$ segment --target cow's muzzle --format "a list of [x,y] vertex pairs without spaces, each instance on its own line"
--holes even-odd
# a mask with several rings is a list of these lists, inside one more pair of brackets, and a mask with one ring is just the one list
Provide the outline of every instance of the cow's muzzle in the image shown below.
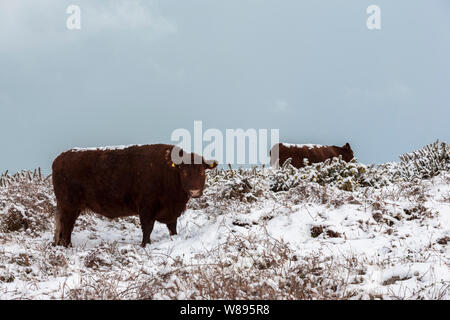
[[202,190],[189,190],[189,193],[191,197],[196,198],[200,197],[202,194]]

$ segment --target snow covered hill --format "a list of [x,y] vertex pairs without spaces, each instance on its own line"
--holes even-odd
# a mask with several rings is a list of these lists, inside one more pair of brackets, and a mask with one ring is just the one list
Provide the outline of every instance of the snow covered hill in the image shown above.
[[91,213],[84,214],[77,221],[72,239],[73,248],[52,247],[55,204],[50,177],[46,179],[38,172],[22,172],[13,176],[4,174],[0,181],[0,299],[277,299],[449,299],[450,271],[450,166],[448,145],[435,145],[402,157],[400,162],[370,168],[355,162],[346,164],[338,159],[298,170],[286,163],[279,171],[263,168],[215,171],[209,174],[204,197],[189,201],[188,210],[179,218],[178,235],[170,237],[166,226],[157,223],[151,236],[152,244],[144,248],[140,248],[141,232],[138,217],[110,220]]

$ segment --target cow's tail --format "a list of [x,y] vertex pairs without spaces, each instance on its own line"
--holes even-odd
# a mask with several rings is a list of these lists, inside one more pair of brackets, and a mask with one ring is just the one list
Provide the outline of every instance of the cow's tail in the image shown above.
[[58,205],[56,210],[55,217],[55,222],[54,241],[54,245],[58,245],[61,244],[62,238],[62,213]]

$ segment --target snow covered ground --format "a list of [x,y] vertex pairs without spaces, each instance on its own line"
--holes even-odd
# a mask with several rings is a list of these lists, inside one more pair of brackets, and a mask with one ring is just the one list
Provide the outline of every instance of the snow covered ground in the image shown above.
[[450,172],[443,172],[434,178],[413,182],[403,182],[378,188],[366,187],[351,191],[345,191],[334,186],[305,181],[287,191],[265,193],[251,200],[220,192],[225,186],[208,185],[204,197],[189,201],[188,210],[179,218],[178,235],[170,237],[166,226],[157,223],[151,236],[152,244],[145,248],[140,247],[141,233],[138,217],[110,220],[91,213],[82,215],[78,220],[72,237],[73,248],[52,247],[54,202],[50,178],[46,182],[36,174],[23,173],[7,186],[0,187],[0,298],[5,299],[298,299],[449,299],[450,271]]

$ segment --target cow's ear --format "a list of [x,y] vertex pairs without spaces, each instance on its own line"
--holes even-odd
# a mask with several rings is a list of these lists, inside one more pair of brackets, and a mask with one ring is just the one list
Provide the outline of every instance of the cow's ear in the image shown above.
[[350,150],[350,144],[347,142],[343,147],[344,149],[349,150]]
[[205,169],[213,169],[217,167],[218,163],[218,162],[213,160],[211,161],[204,161],[204,165]]

